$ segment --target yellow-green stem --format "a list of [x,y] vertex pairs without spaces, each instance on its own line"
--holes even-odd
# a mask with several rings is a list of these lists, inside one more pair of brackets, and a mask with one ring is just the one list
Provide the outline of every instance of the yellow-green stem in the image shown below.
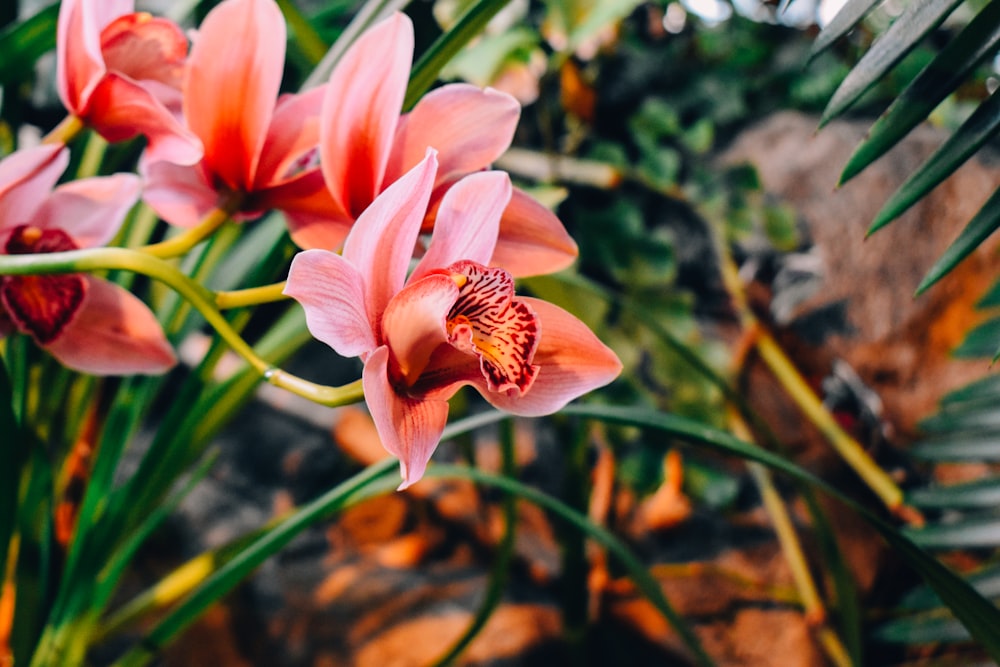
[[239,209],[241,197],[233,196],[224,200],[201,220],[198,225],[162,242],[146,246],[140,249],[143,253],[160,258],[169,258],[181,256],[211,235],[229,220],[233,213]]
[[85,127],[83,120],[76,116],[71,114],[65,118],[42,139],[42,144],[54,144],[58,143],[67,144],[83,131]]
[[215,305],[215,294],[194,281],[167,262],[139,251],[117,248],[97,248],[65,252],[27,255],[0,255],[0,275],[24,275],[85,272],[108,270],[124,270],[142,274],[168,285],[192,305],[218,333],[220,337],[270,384],[286,389],[317,403],[332,407],[356,402],[364,398],[360,380],[341,387],[320,385],[298,377],[274,367],[255,353],[252,348],[231,326]]
[[216,293],[216,308],[223,310],[244,307],[284,300],[288,298],[283,292],[286,282],[282,282],[264,286],[234,291],[221,291]]
[[753,334],[753,344],[761,358],[806,418],[817,427],[847,464],[854,470],[886,506],[889,510],[914,523],[922,523],[919,513],[903,504],[903,492],[887,473],[881,468],[861,445],[841,427],[782,349],[768,332],[763,329],[747,303],[741,279],[724,241],[718,240],[716,244],[723,283],[731,298],[742,327]]
[[[804,609],[807,624],[814,630],[817,639],[832,663],[838,667],[851,667],[852,661],[841,640],[827,624],[827,613],[812,575],[806,558],[786,505],[774,484],[770,471],[759,462],[747,462],[748,469],[760,494],[765,508],[769,516],[786,562],[790,568],[793,581]],[[749,428],[736,411],[731,409],[730,418],[734,435],[751,443],[753,436]]]
[[98,174],[102,162],[108,146],[108,141],[95,132],[90,134],[85,144],[84,150],[77,171],[77,178],[83,178],[94,176]]

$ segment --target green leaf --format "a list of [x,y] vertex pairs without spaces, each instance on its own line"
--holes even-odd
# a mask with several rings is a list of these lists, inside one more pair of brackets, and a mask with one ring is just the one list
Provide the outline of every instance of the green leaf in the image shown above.
[[981,309],[987,309],[1000,307],[1000,282],[996,282],[976,304],[976,308]]
[[911,447],[911,455],[918,458],[936,461],[1000,461],[1000,431],[985,431],[975,433],[923,440],[916,443]]
[[821,127],[842,113],[855,102],[919,43],[921,39],[944,21],[961,0],[924,0],[907,5],[906,9],[881,36],[855,66],[838,88],[823,113],[820,122]]
[[54,49],[56,44],[56,25],[60,3],[55,3],[46,7],[27,20],[7,27],[0,34],[0,52],[3,56],[0,60],[0,85],[7,86],[23,80],[33,74],[34,64],[41,55]]
[[922,293],[948,273],[961,261],[973,251],[1000,226],[1000,188],[994,193],[941,256],[928,272],[921,282],[916,291],[917,296]]
[[987,508],[1000,507],[1000,477],[994,476],[965,483],[941,486],[935,485],[912,490],[907,495],[907,499],[910,504],[924,508],[948,509],[953,508]]
[[995,547],[1000,545],[1000,516],[970,516],[948,523],[931,524],[921,529],[904,531],[917,544],[926,548],[939,549],[957,549]]
[[[870,235],[896,218],[940,183],[997,134],[1000,129],[1000,95],[993,95],[981,104],[972,115],[925,161],[921,167],[906,180],[877,214],[867,234]],[[998,301],[995,305],[1000,305],[1000,295]]]
[[[1000,596],[1000,566],[984,567],[974,572],[968,573],[965,578],[975,590],[985,597],[991,598]],[[900,608],[911,610],[929,610],[941,605],[940,597],[931,589],[925,586],[921,586],[908,592],[899,603]]]
[[950,392],[943,397],[940,402],[942,408],[946,408],[971,403],[976,403],[984,400],[991,401],[1000,398],[1000,374],[992,374]]
[[478,0],[459,20],[454,27],[435,41],[414,65],[404,101],[404,109],[410,109],[433,84],[442,68],[472,39],[480,33],[494,16],[507,5],[509,0]]
[[991,2],[957,35],[950,40],[945,48],[917,75],[869,130],[868,137],[855,149],[841,175],[840,184],[845,183],[892,147],[933,111],[935,107],[958,87],[975,68],[995,53],[1000,41],[1000,3]]
[[822,30],[815,40],[810,51],[810,61],[818,54],[844,35],[860,21],[874,6],[882,0],[849,0]]
[[964,359],[979,359],[990,358],[995,352],[1000,341],[1000,318],[995,318],[981,324],[972,329],[966,336],[961,345],[952,352],[953,356]]
[[875,640],[885,643],[904,644],[908,646],[916,646],[944,642],[948,643],[968,641],[969,633],[953,615],[944,610],[896,619],[879,626],[871,635]]

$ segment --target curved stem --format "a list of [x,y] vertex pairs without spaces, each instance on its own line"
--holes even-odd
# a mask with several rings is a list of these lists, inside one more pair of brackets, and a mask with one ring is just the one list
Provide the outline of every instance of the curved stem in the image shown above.
[[68,273],[107,270],[124,270],[142,274],[168,285],[192,305],[218,333],[234,351],[238,354],[267,381],[320,404],[332,407],[356,402],[364,396],[360,380],[342,387],[332,387],[313,383],[276,368],[258,356],[251,347],[232,327],[215,306],[215,294],[189,278],[169,263],[140,251],[117,248],[98,248],[65,252],[28,255],[0,255],[0,275],[28,275],[46,273]]
[[217,207],[213,209],[195,226],[173,237],[158,243],[149,245],[139,249],[146,254],[160,258],[168,258],[180,256],[186,253],[217,230],[228,221],[234,212],[239,209],[241,197],[234,195],[223,200]]
[[216,293],[215,302],[218,309],[223,310],[256,305],[284,300],[288,298],[283,292],[286,282],[282,281],[274,284],[234,291],[221,291]]
[[65,118],[42,139],[42,144],[53,144],[58,143],[67,144],[82,132],[85,127],[84,121],[75,115],[71,114]]

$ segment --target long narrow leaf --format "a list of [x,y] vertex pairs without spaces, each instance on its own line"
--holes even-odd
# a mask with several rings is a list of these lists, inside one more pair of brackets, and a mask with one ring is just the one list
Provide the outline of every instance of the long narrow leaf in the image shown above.
[[[994,598],[1000,595],[1000,566],[991,566],[976,571],[969,574],[966,579],[983,597]],[[925,586],[921,586],[907,593],[899,603],[900,608],[910,610],[927,610],[942,606],[940,598],[932,589]]]
[[918,507],[947,509],[958,508],[989,508],[1000,507],[1000,477],[994,476],[965,483],[942,486],[931,486],[915,489],[907,495],[908,502]]
[[926,548],[941,549],[956,549],[993,547],[1000,546],[1000,517],[994,516],[974,516],[960,519],[947,524],[941,523],[929,525],[921,529],[907,531],[908,536],[917,544]]
[[890,198],[876,216],[867,234],[870,235],[899,216],[945,179],[1000,131],[1000,95],[995,94],[979,105],[975,111],[923,164],[917,171],[910,176]]
[[0,60],[0,85],[6,86],[23,80],[33,72],[33,65],[41,55],[55,48],[56,30],[59,2],[46,7],[27,20],[6,28],[0,35],[0,52],[3,56]]
[[410,109],[431,86],[444,66],[473,38],[479,34],[490,20],[502,9],[506,6],[509,0],[478,0],[459,20],[454,27],[435,41],[414,65],[404,101],[404,109]]
[[919,43],[921,39],[944,21],[961,0],[924,0],[907,5],[906,9],[870,48],[839,86],[823,113],[820,122],[820,127],[845,111]]
[[1000,188],[994,193],[962,231],[957,239],[951,244],[928,272],[919,285],[916,291],[917,296],[922,293],[938,281],[973,251],[1000,226]]
[[1000,461],[1000,432],[987,432],[966,434],[919,441],[911,447],[911,456],[932,461],[950,461],[959,462],[963,461],[994,462]]
[[1000,3],[992,2],[987,4],[960,33],[950,40],[946,47],[914,78],[870,129],[867,137],[854,151],[843,170],[839,182],[843,184],[885,153],[922,121],[984,61],[995,53],[1000,42]]
[[838,39],[844,35],[860,21],[876,5],[882,0],[848,0],[836,15],[822,30],[815,40],[811,48],[809,56],[810,60],[827,48]]

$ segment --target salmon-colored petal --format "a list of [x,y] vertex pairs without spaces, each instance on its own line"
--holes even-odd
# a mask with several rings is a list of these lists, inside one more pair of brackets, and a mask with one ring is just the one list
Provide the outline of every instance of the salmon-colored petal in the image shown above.
[[163,161],[151,163],[143,159],[140,163],[140,171],[145,181],[142,197],[145,202],[152,207],[162,219],[174,225],[184,227],[195,227],[205,215],[215,207],[219,200],[219,193],[210,185],[201,164],[186,166]]
[[130,209],[138,201],[141,190],[141,180],[135,175],[122,173],[111,176],[83,179],[67,183],[56,188],[46,200],[32,221],[32,226],[42,229],[60,229],[70,235],[78,247],[85,248],[106,245],[115,236]]
[[339,354],[346,357],[360,356],[374,349],[378,343],[365,308],[364,291],[364,279],[354,267],[341,256],[324,250],[306,250],[296,255],[292,261],[284,294],[296,299],[304,308],[308,328],[313,337],[330,346]]
[[34,148],[19,150],[0,161],[0,241],[16,227],[30,222],[69,163],[69,150],[60,145],[43,145]]
[[517,277],[547,274],[562,270],[572,264],[578,253],[577,245],[569,235],[560,220],[549,210],[520,189],[514,188],[510,202],[504,212],[500,222],[499,235],[494,253],[490,263],[504,268]]
[[382,341],[389,346],[402,382],[412,386],[428,364],[432,354],[438,346],[448,343],[447,317],[459,294],[459,288],[449,275],[438,274],[429,276],[407,286],[389,302],[382,319]]
[[[323,173],[335,199],[355,217],[359,216],[386,184],[384,176],[408,80],[413,51],[413,29],[409,17],[397,13],[365,32],[351,47],[331,74],[322,110],[320,151]],[[423,149],[410,166],[417,164],[425,155]]]
[[437,211],[431,241],[425,254],[411,276],[411,282],[419,279],[433,269],[446,267],[460,260],[468,260],[487,265],[494,252],[501,217],[511,197],[511,186],[509,177],[503,172],[494,171],[470,174],[448,189]]
[[248,206],[258,206],[262,209],[278,209],[285,214],[293,241],[302,249],[314,248],[339,251],[354,223],[354,219],[341,209],[329,193],[319,169],[315,168],[279,185],[256,192],[250,199]]
[[285,182],[305,170],[318,169],[319,159],[319,123],[325,88],[321,86],[302,94],[294,95],[284,95],[278,100],[262,151],[256,174],[255,190]]
[[184,87],[184,114],[190,128],[204,142],[206,166],[231,189],[246,192],[253,186],[259,157],[263,147],[279,91],[285,57],[286,29],[283,17],[274,0],[225,0],[208,13],[202,24],[189,57]]
[[370,318],[372,330],[377,330],[384,310],[390,299],[402,288],[431,193],[437,164],[435,152],[429,151],[424,160],[379,195],[358,219],[344,244],[343,256],[356,267],[365,280],[365,306]]
[[[619,375],[622,367],[617,355],[600,341],[586,325],[565,310],[542,300],[521,297],[534,311],[540,321],[541,337],[532,362],[539,367],[538,375],[529,390],[520,396],[509,393],[489,392],[485,380],[477,378],[472,382],[486,399],[496,407],[515,414],[527,416],[540,416],[556,412],[572,400],[612,381]],[[468,374],[462,373],[462,379],[469,380]]]
[[440,165],[438,175],[438,184],[449,182],[467,174],[486,168],[509,147],[520,116],[520,105],[512,96],[493,89],[483,89],[467,84],[450,84],[437,89],[424,96],[413,109],[400,120],[386,178],[392,180],[421,159],[428,146],[439,150]]
[[90,92],[107,70],[101,53],[100,32],[106,24],[102,19],[112,20],[120,10],[131,11],[131,0],[103,3],[92,0],[65,0],[61,3],[57,26],[57,88],[61,101],[71,113],[79,116],[84,112]]
[[315,215],[305,211],[285,209],[283,210],[292,240],[301,249],[316,249],[337,250],[341,248],[343,243],[350,231],[354,221],[349,216],[335,219],[325,215]]
[[90,96],[88,107],[82,117],[96,131],[109,141],[114,142],[126,140],[141,134],[147,138],[146,158],[151,161],[163,160],[180,164],[193,164],[202,157],[202,147],[199,139],[186,129],[149,89],[121,75],[110,73],[103,77]]
[[155,81],[173,88],[180,88],[188,49],[187,38],[179,26],[166,18],[154,17],[146,13],[130,13],[119,17],[103,28],[101,35],[101,45],[104,63],[107,69],[123,74],[137,81]]
[[389,352],[387,347],[383,346],[376,349],[366,361],[363,372],[363,385],[366,400],[384,448],[400,460],[402,482],[398,489],[404,489],[419,480],[423,475],[430,458],[437,446],[447,421],[448,403],[444,400],[419,400],[400,395],[394,389],[390,381],[388,372]]
[[87,292],[80,310],[58,338],[46,346],[47,350],[66,366],[82,372],[98,375],[156,374],[164,373],[176,364],[176,358],[155,316],[144,303],[125,289],[101,279],[87,277]]

